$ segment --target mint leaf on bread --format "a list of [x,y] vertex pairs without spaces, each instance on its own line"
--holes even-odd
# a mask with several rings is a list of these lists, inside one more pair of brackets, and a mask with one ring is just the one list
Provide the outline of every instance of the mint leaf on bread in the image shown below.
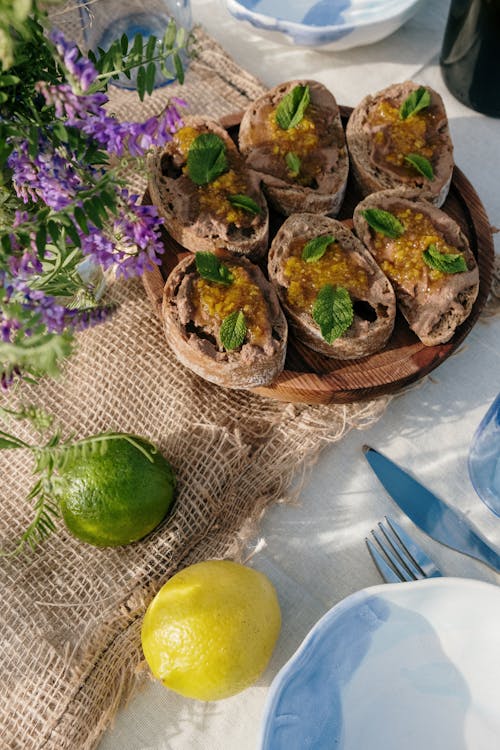
[[243,343],[245,339],[247,331],[247,327],[245,317],[241,310],[236,310],[224,319],[220,327],[220,336],[221,342],[225,349],[229,351],[239,348]]
[[329,344],[341,336],[352,324],[354,317],[352,301],[348,291],[343,287],[335,287],[331,284],[327,284],[320,289],[313,306],[313,318],[320,328],[322,337]]
[[318,261],[325,253],[329,245],[336,241],[332,235],[326,235],[313,238],[306,243],[302,251],[301,257],[305,262],[312,263]]
[[195,260],[197,272],[203,279],[225,285],[230,285],[233,281],[233,276],[229,270],[213,253],[209,252],[200,251],[195,254]]
[[373,208],[369,208],[361,212],[363,216],[369,225],[378,232],[393,239],[399,237],[404,234],[405,228],[401,222],[391,213],[382,209]]
[[434,173],[432,165],[428,159],[417,153],[411,153],[404,156],[404,160],[416,169],[418,172],[431,181],[434,180]]
[[187,160],[187,171],[188,175],[193,182],[198,185],[205,185],[213,181],[228,169],[228,163],[226,153],[226,146],[223,140],[217,135],[213,133],[203,133],[195,138],[189,149]]
[[310,101],[310,95],[309,86],[297,85],[287,94],[281,100],[276,109],[275,118],[278,125],[281,129],[286,130],[297,126],[303,118]]
[[426,265],[433,269],[440,271],[445,274],[453,274],[465,272],[468,270],[464,256],[460,253],[441,253],[437,248],[435,244],[430,244],[428,248],[422,253],[423,258]]
[[403,102],[399,110],[399,116],[401,120],[405,120],[414,115],[418,112],[428,107],[431,102],[430,92],[424,87],[420,87],[412,92]]
[[233,207],[239,208],[249,213],[256,214],[261,214],[261,209],[257,203],[253,199],[248,196],[241,194],[228,195],[228,200]]
[[301,161],[297,154],[293,152],[287,152],[285,156],[285,160],[289,175],[292,177],[296,177],[299,175],[301,167]]

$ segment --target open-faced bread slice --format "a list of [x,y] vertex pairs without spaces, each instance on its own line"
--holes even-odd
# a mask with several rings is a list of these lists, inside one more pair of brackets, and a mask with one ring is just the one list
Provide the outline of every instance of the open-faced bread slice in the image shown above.
[[[247,168],[244,161],[226,130],[213,121],[199,117],[185,117],[183,126],[162,149],[158,149],[148,158],[149,188],[151,199],[165,220],[167,232],[189,251],[208,251],[223,247],[232,253],[256,260],[266,255],[268,242],[268,207],[261,190],[259,178]],[[213,137],[207,140],[207,134]]]
[[479,290],[479,274],[477,264],[466,237],[456,222],[444,212],[426,201],[420,200],[418,191],[389,190],[375,193],[367,197],[356,208],[353,216],[355,231],[394,286],[398,305],[411,328],[426,346],[449,342],[455,330],[469,315]]
[[348,172],[348,156],[338,107],[334,97],[322,84],[311,80],[294,80],[277,86],[261,97],[246,110],[241,121],[239,133],[239,145],[241,153],[246,157],[248,165],[260,175],[268,201],[283,215],[304,211],[335,216],[339,211],[345,194]]
[[270,384],[284,368],[287,338],[287,323],[274,290],[259,268],[245,258],[232,256],[222,251],[217,253],[201,252],[185,258],[173,269],[165,285],[163,303],[163,315],[166,338],[179,360],[198,375],[218,385],[230,388],[245,388]]
[[353,111],[347,124],[346,133],[352,172],[364,196],[380,190],[402,187],[418,189],[423,197],[438,206],[442,205],[448,193],[453,169],[453,151],[444,104],[439,94],[429,87],[424,87],[412,81],[392,85],[373,95],[366,96]]
[[275,287],[295,337],[311,348],[327,356],[342,359],[361,358],[382,349],[392,333],[395,317],[395,299],[392,287],[363,245],[343,223],[327,217],[304,213],[291,216],[284,222],[273,241],[269,255],[269,277]]

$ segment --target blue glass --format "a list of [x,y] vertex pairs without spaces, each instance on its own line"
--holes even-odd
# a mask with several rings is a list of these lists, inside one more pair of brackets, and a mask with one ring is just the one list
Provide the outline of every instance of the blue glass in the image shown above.
[[500,516],[500,392],[480,423],[473,438],[470,448],[468,460],[469,474],[474,488],[481,499],[496,515]]
[[[79,0],[80,11],[86,47],[96,52],[98,48],[106,50],[115,41],[120,39],[125,33],[131,43],[137,34],[142,35],[145,44],[150,36],[154,36],[161,41],[171,18],[175,21],[178,28],[184,28],[187,33],[192,29],[192,20],[190,0],[100,0],[93,2],[86,0]],[[155,81],[155,88],[173,82],[176,77],[170,60],[167,60],[167,68],[172,70],[171,76],[165,76],[158,63]],[[131,71],[131,79],[123,75],[111,83],[123,88],[135,89],[137,81],[137,69]],[[181,58],[185,68],[187,63],[187,56],[181,52]]]

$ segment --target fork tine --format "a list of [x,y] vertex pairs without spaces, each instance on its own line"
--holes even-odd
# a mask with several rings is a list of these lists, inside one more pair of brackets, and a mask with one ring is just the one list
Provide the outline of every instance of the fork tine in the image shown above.
[[410,565],[408,565],[404,555],[397,544],[392,541],[382,523],[378,523],[379,531],[372,530],[372,535],[381,549],[397,572],[401,580],[406,581],[410,581],[415,580],[416,576]]
[[[390,526],[385,525],[380,521],[378,525],[382,532],[389,546],[383,547],[384,551],[390,558],[394,565],[396,562],[391,553],[391,549],[397,557],[408,571],[410,575],[408,580],[417,580],[424,577],[423,571],[416,565],[411,555],[402,543],[398,536],[392,531]],[[387,517],[385,519],[387,525]]]
[[429,577],[437,577],[442,575],[434,563],[426,554],[392,518],[386,516],[384,521],[378,523],[378,530],[374,529],[371,532],[373,540],[365,539],[369,551],[376,566],[384,579],[388,583],[419,580]]
[[442,577],[441,573],[431,558],[428,557],[421,547],[419,547],[405,531],[390,517],[386,516],[385,520],[394,533],[399,539],[420,569],[425,577]]
[[378,551],[374,544],[368,538],[364,538],[369,551],[376,566],[384,579],[388,583],[398,583],[402,580],[395,572]]

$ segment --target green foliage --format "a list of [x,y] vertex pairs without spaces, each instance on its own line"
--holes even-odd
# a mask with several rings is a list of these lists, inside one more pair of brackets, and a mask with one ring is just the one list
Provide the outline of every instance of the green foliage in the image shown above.
[[214,180],[228,169],[228,163],[226,153],[226,146],[223,140],[217,135],[213,133],[202,133],[194,139],[189,149],[187,160],[187,171],[190,178],[196,185],[206,185]]
[[122,74],[130,79],[132,70],[137,69],[136,85],[139,97],[141,101],[153,92],[158,68],[166,79],[172,81],[176,79],[182,84],[184,80],[184,70],[180,55],[184,49],[187,54],[191,39],[182,27],[178,28],[174,20],[170,19],[163,38],[159,39],[153,35],[148,38],[145,44],[142,36],[138,33],[131,41],[124,33],[120,39],[113,42],[107,50],[99,49],[97,55],[90,51],[89,56],[99,73],[99,85],[88,88],[90,93],[101,88],[103,83],[112,80],[117,80]]
[[286,130],[296,127],[300,123],[303,118],[310,101],[310,93],[309,86],[304,86],[298,85],[282,98],[276,110],[275,118],[277,123],[281,129]]
[[434,174],[432,165],[428,159],[417,153],[411,153],[404,156],[404,160],[412,166],[421,174],[429,180],[432,181],[434,180]]
[[287,152],[285,156],[285,161],[288,171],[289,175],[294,178],[300,174],[301,165],[301,161],[297,154],[293,152]]
[[445,274],[449,274],[462,273],[467,271],[467,265],[464,256],[460,253],[441,253],[437,248],[435,244],[430,244],[428,248],[423,252],[423,259],[427,266],[433,269],[440,271]]
[[313,306],[313,318],[320,328],[322,336],[327,343],[331,344],[345,332],[352,324],[354,317],[352,301],[348,292],[344,287],[335,287],[328,283],[320,289]]
[[229,351],[239,348],[243,343],[245,339],[247,331],[247,327],[244,313],[240,310],[236,310],[225,318],[222,323],[220,329],[220,336],[221,342],[225,349]]
[[236,194],[232,195],[229,195],[228,198],[229,203],[235,207],[256,215],[261,213],[261,209],[257,203],[250,197],[246,195],[240,194]]
[[405,120],[410,117],[416,114],[423,109],[429,107],[431,100],[429,91],[424,87],[420,87],[412,92],[405,100],[401,106],[399,112],[399,116],[401,120]]
[[195,255],[196,268],[199,274],[203,279],[225,285],[230,285],[233,281],[233,276],[226,265],[223,264],[213,253],[209,252],[199,251]]
[[317,262],[325,253],[327,249],[332,243],[336,242],[336,239],[331,235],[316,237],[310,240],[304,245],[301,256],[303,260],[309,263]]
[[391,213],[382,209],[370,208],[361,212],[368,224],[376,231],[391,238],[396,238],[400,236],[404,233],[405,229],[404,225]]

